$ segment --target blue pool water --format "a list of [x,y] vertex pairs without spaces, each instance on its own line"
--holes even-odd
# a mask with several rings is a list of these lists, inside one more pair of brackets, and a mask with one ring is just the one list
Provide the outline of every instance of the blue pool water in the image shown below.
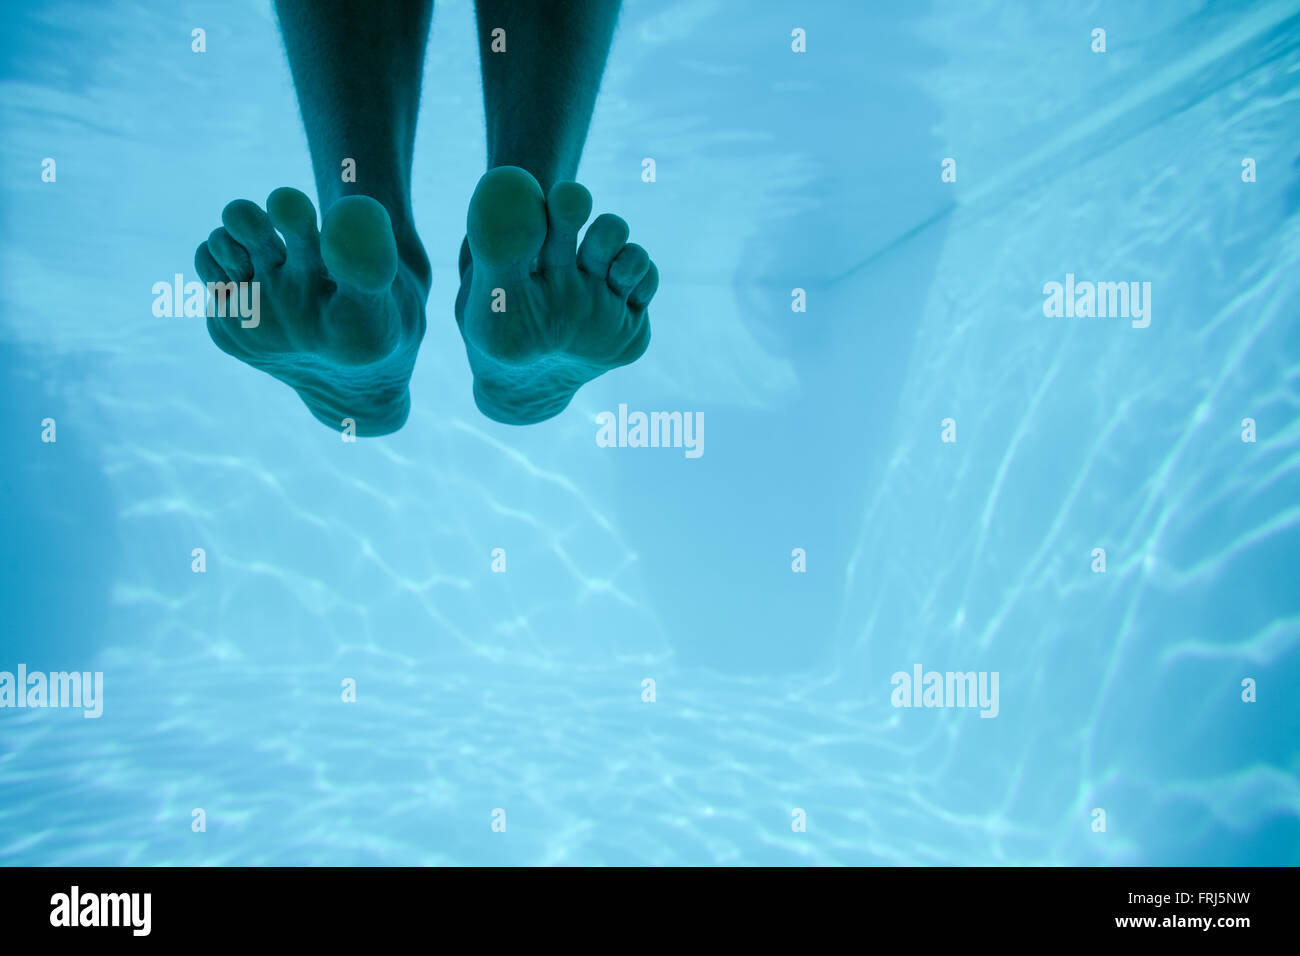
[[[93,721],[70,709],[0,709],[0,861],[11,864],[1300,864],[1300,268],[1300,2],[923,3],[919,5],[627,0],[581,171],[599,210],[619,212],[662,268],[649,353],[595,382],[557,420],[520,430],[479,415],[452,310],[466,202],[485,163],[473,14],[469,0],[445,0],[435,12],[416,155],[415,216],[436,271],[409,422],[397,435],[350,444],[316,423],[289,389],[217,352],[197,319],[153,317],[151,285],[183,272],[227,201],[313,182],[292,88],[268,3],[6,3],[0,62],[3,183],[0,361],[4,618],[0,667],[104,672],[103,716]],[[703,412],[705,451],[598,447],[596,415],[618,409]],[[923,670],[998,673],[998,710],[893,707],[892,674]],[[1150,282],[1150,322],[1043,315],[1045,283]],[[207,29],[207,53],[190,52],[192,28]]]

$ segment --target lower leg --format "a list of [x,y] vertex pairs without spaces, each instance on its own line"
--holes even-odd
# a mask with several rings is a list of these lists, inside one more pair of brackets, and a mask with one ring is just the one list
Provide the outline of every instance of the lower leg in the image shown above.
[[[488,168],[517,165],[534,175],[546,195],[555,182],[575,179],[619,10],[619,0],[552,0],[548,2],[519,2],[515,0],[478,0],[477,9],[487,130]],[[505,52],[492,52],[494,29],[504,30]]]
[[[429,268],[415,231],[411,209],[411,168],[423,65],[433,1],[362,3],[351,0],[277,0],[276,8],[306,131],[322,213],[341,196],[360,194],[376,199],[388,210],[401,256],[422,261],[425,274]],[[355,160],[355,181],[343,181],[343,161]]]

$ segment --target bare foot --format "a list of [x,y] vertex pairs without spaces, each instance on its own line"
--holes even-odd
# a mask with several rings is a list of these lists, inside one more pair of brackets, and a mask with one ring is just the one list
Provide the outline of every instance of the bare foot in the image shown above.
[[545,199],[536,178],[516,166],[495,167],[482,177],[470,202],[467,237],[461,252],[461,286],[455,310],[474,375],[474,397],[479,408],[486,416],[507,424],[531,424],[552,417],[564,409],[580,386],[610,369],[633,362],[646,351],[650,337],[647,307],[658,286],[658,270],[642,247],[628,243],[628,225],[614,214],[602,214],[591,224],[579,249],[576,236],[591,214],[592,200],[586,188],[574,182],[557,182]]
[[344,196],[330,205],[318,233],[315,207],[303,192],[283,186],[268,196],[266,213],[250,200],[233,200],[222,213],[222,223],[196,251],[195,267],[205,282],[258,282],[260,310],[256,326],[244,327],[238,318],[209,317],[208,332],[220,349],[294,387],[316,418],[338,431],[352,418],[357,435],[381,435],[400,429],[410,411],[409,380],[425,325],[424,309],[430,285],[428,260],[417,241],[399,250],[388,213],[378,201],[363,195]]

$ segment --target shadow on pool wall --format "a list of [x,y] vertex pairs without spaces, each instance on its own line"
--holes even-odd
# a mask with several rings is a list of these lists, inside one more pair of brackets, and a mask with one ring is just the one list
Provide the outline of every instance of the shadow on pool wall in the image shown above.
[[[916,325],[946,233],[943,214],[950,202],[938,175],[941,145],[932,136],[941,112],[913,83],[912,63],[934,55],[895,10],[854,10],[850,26],[841,8],[739,18],[697,25],[695,35],[708,35],[715,26],[729,37],[699,82],[664,88],[647,73],[639,86],[656,89],[655,109],[686,127],[711,130],[716,137],[699,164],[723,179],[748,172],[768,178],[754,185],[758,230],[745,244],[735,273],[708,274],[708,263],[693,264],[736,300],[745,330],[773,361],[789,363],[795,384],[763,407],[700,401],[685,387],[675,393],[637,395],[635,408],[703,411],[706,439],[703,457],[630,452],[617,456],[622,526],[638,551],[646,588],[680,663],[737,676],[819,671],[830,663],[854,529],[891,424]],[[773,131],[762,162],[732,152],[763,128]],[[817,55],[800,56],[790,50],[790,25],[804,27]],[[666,314],[661,308],[657,323],[708,323],[709,314]],[[688,210],[698,228],[718,229],[709,209]],[[863,36],[872,36],[873,62],[863,70]],[[795,572],[795,548],[804,550],[807,571]],[[794,310],[795,289],[804,290],[807,311]]]
[[[0,431],[0,490],[4,503],[4,533],[0,535],[0,572],[6,624],[0,643],[0,670],[11,670],[21,662],[32,670],[89,670],[102,647],[118,546],[113,506],[102,468],[87,449],[87,416],[78,416],[76,404],[46,388],[45,382],[54,379],[76,381],[84,378],[83,371],[63,368],[55,375],[41,375],[39,362],[10,342],[0,342],[0,402],[11,425]],[[42,421],[53,418],[56,442],[42,441]]]

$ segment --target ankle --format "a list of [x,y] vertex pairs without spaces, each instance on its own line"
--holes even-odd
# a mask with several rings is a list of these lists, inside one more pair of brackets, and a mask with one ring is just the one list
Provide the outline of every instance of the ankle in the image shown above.
[[410,271],[426,294],[431,287],[432,277],[431,263],[424,247],[413,227],[408,227],[399,232],[395,225],[395,238],[399,259],[404,266]]

